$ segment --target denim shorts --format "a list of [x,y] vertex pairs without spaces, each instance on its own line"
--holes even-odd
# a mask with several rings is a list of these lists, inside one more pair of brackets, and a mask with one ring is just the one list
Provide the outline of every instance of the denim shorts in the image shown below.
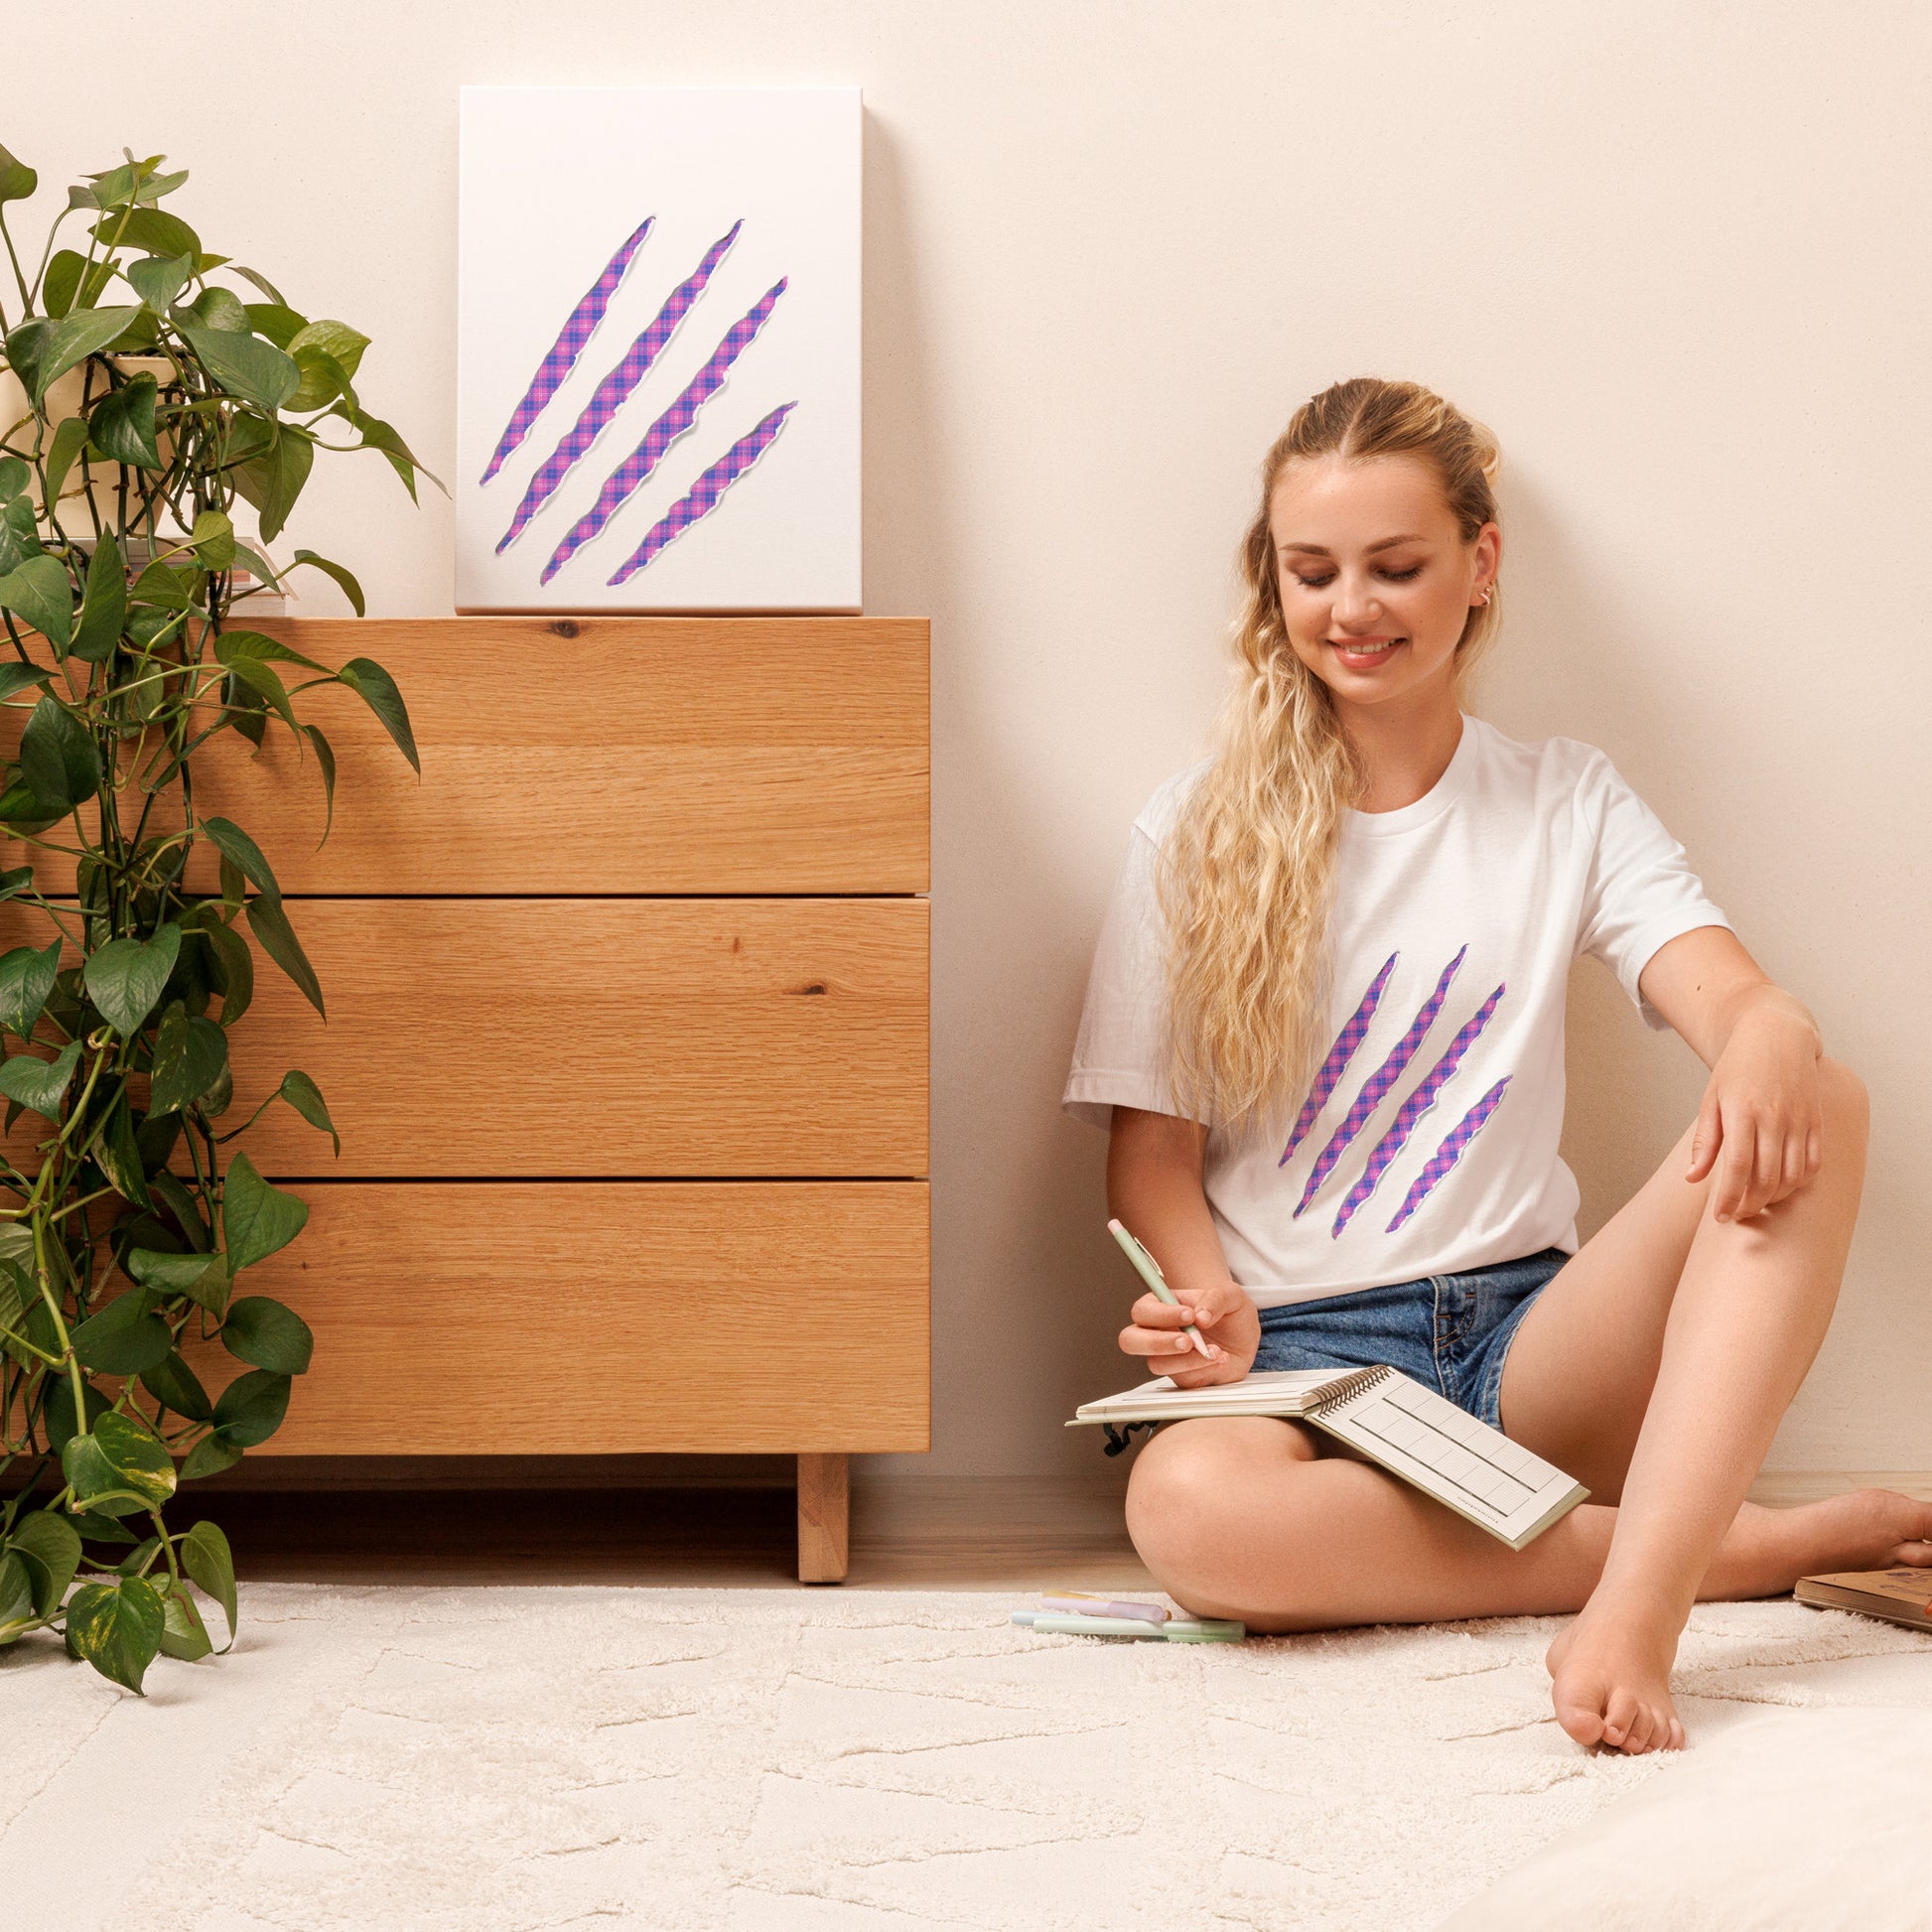
[[1258,1310],[1262,1333],[1254,1370],[1292,1370],[1388,1364],[1431,1388],[1492,1427],[1501,1428],[1499,1397],[1504,1358],[1523,1314],[1571,1255],[1555,1246],[1529,1256],[1477,1269]]

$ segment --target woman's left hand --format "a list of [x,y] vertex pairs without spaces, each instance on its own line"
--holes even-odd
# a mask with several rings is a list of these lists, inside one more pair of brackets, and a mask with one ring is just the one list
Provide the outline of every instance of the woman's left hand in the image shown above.
[[1718,1221],[1746,1220],[1795,1192],[1818,1172],[1822,1159],[1822,1105],[1818,1064],[1818,1035],[1808,1021],[1768,1006],[1740,1015],[1714,1066],[1700,1108],[1686,1180],[1696,1182],[1716,1170],[1712,1208]]

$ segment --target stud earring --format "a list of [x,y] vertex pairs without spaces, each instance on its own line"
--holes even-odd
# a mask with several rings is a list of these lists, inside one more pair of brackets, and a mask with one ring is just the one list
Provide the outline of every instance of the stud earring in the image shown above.
[[1490,602],[1494,586],[1485,587],[1481,595],[1479,602],[1486,607]]

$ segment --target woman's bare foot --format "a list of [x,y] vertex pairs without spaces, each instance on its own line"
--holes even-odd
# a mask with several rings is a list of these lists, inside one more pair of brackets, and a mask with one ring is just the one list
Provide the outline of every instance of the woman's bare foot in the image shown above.
[[1557,1719],[1567,1732],[1585,1747],[1601,1745],[1631,1754],[1682,1747],[1686,1737],[1669,1693],[1669,1676],[1681,1623],[1644,1601],[1605,1601],[1600,1588],[1546,1652]]
[[[1784,1510],[1746,1505],[1699,1593],[1708,1600],[1782,1594],[1803,1575],[1906,1566],[1932,1567],[1932,1504],[1874,1487]],[[1546,1652],[1557,1716],[1567,1732],[1585,1746],[1604,1745],[1632,1754],[1684,1745],[1685,1731],[1669,1696],[1669,1673],[1680,1628],[1645,1602],[1620,1605],[1594,1596]]]
[[1885,1489],[1867,1488],[1789,1509],[1761,1509],[1745,1504],[1771,1563],[1767,1590],[1787,1590],[1802,1575],[1879,1569],[1897,1566],[1932,1566],[1932,1505]]

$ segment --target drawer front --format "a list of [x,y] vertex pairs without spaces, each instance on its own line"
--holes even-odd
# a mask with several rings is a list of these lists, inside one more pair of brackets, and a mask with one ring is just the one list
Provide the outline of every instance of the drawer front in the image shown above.
[[[298,701],[302,716],[325,732],[338,758],[337,809],[328,842],[320,767],[274,727],[260,755],[231,732],[208,742],[195,761],[200,814],[232,818],[258,841],[286,892],[344,894],[922,893],[928,890],[928,625],[922,619],[726,619],[269,621],[262,626],[328,666],[371,656],[393,674],[407,703],[424,769],[419,780],[361,700],[343,689],[314,689]],[[72,865],[0,836],[5,864],[35,863],[50,894],[72,891]],[[217,890],[214,856],[200,847],[189,876],[195,890]],[[16,746],[25,712],[0,712],[0,743]]]
[[[323,986],[327,1023],[258,948],[254,1003],[230,1035],[235,1099],[221,1126],[239,1126],[292,1067],[316,1079],[344,1141],[339,1161],[329,1141],[279,1101],[238,1142],[266,1174],[285,1176],[923,1176],[928,1171],[928,901],[921,899],[309,899],[290,903],[290,918]],[[41,916],[0,903],[0,942],[40,936]],[[45,1123],[23,1114],[8,1142],[21,1161]]]
[[[613,1183],[298,1183],[312,1214],[297,1242],[244,1274],[241,1292],[274,1295],[301,1313],[317,1334],[313,1367],[296,1381],[286,1423],[255,1454],[922,1450],[928,1447],[928,1188],[924,1182],[617,1182]],[[211,1393],[242,1370],[216,1343],[190,1352]]]

